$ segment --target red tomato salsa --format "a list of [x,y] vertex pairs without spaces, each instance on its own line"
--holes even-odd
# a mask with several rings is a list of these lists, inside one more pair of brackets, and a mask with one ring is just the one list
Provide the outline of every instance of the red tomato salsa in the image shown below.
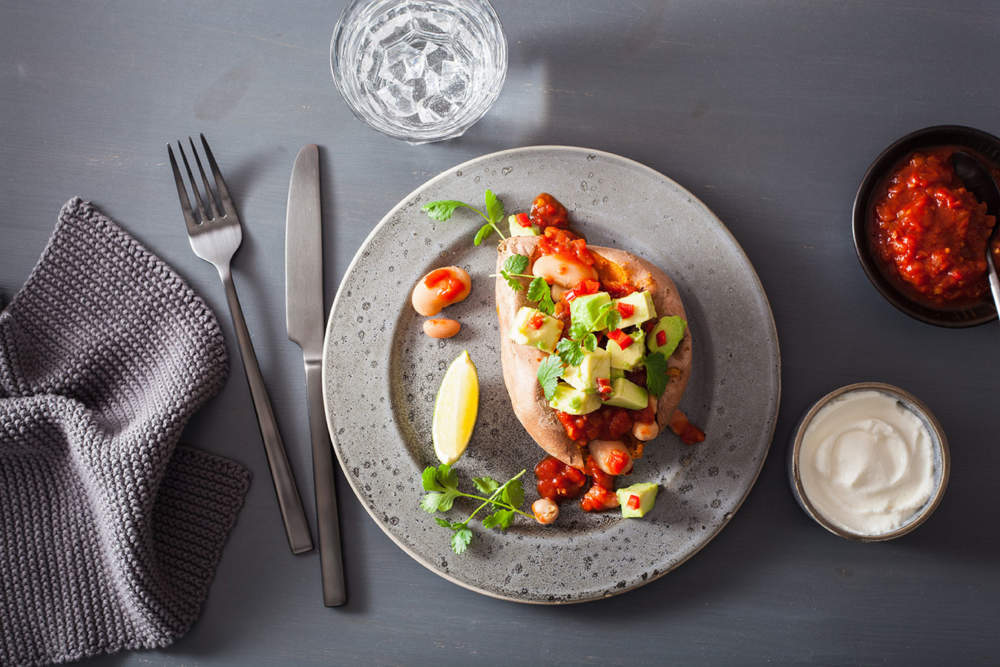
[[437,287],[439,295],[445,300],[450,301],[454,299],[464,291],[466,285],[448,268],[439,268],[428,274],[424,280],[424,283],[427,288],[433,289]]
[[568,213],[566,208],[550,194],[546,193],[541,193],[534,199],[530,212],[530,222],[543,230],[550,226],[557,227],[566,227],[568,224]]
[[986,213],[986,206],[967,190],[955,173],[949,159],[954,150],[948,147],[912,153],[889,178],[874,206],[871,233],[874,250],[891,276],[897,279],[920,300],[936,305],[966,305],[982,299],[988,290],[986,278],[986,244],[996,220]]

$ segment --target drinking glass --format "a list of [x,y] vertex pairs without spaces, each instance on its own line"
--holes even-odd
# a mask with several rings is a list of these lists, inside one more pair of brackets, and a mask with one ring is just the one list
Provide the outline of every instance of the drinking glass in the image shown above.
[[499,18],[488,0],[350,0],[336,26],[331,41],[331,66],[334,82],[354,114],[373,128],[389,136],[415,144],[444,140],[460,136],[483,116],[498,97],[506,76],[507,46]]

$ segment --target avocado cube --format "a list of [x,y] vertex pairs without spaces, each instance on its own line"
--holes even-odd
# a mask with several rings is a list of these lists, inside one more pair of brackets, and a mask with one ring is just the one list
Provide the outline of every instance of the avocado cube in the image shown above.
[[525,306],[520,308],[516,315],[510,337],[515,343],[532,346],[542,351],[550,353],[554,352],[563,328],[563,322],[559,319],[548,315],[537,309]]
[[578,296],[570,302],[571,321],[574,326],[578,324],[593,332],[600,331],[607,328],[607,319],[605,306],[611,304],[611,296],[605,292],[598,292],[593,294]]
[[618,378],[612,382],[612,391],[610,397],[604,401],[607,405],[633,410],[640,410],[645,409],[648,405],[648,393],[646,389],[624,378]]
[[509,230],[511,236],[535,236],[539,235],[538,229],[533,225],[526,227],[522,226],[518,221],[516,215],[510,215],[508,218]]
[[[658,485],[653,483],[637,483],[630,486],[619,489],[616,492],[622,511],[623,518],[640,518],[646,515],[653,507],[658,490]],[[632,500],[633,496],[639,500]],[[634,506],[638,503],[638,507]]]
[[612,382],[616,379],[625,377],[625,371],[619,368],[611,367],[610,379]]
[[651,330],[647,340],[647,345],[650,352],[661,352],[665,358],[669,358],[676,349],[683,337],[687,324],[684,319],[678,316],[666,316],[661,318],[655,327]]
[[557,386],[549,405],[554,409],[574,415],[583,415],[597,410],[601,405],[601,401],[597,394],[581,391],[561,381]]
[[611,364],[613,368],[617,368],[625,370],[633,370],[642,360],[644,356],[645,348],[644,332],[640,331],[628,334],[633,338],[633,343],[623,350],[616,341],[609,338],[606,347],[611,356]]
[[614,301],[616,309],[620,311],[619,304],[633,307],[633,314],[628,317],[622,317],[617,328],[624,328],[638,325],[648,320],[653,318],[657,315],[650,292],[646,291],[632,293]]
[[567,367],[562,376],[565,380],[576,389],[588,392],[593,392],[597,390],[597,378],[610,379],[611,369],[610,355],[605,349],[597,348],[593,351],[584,351],[584,355],[580,365]]

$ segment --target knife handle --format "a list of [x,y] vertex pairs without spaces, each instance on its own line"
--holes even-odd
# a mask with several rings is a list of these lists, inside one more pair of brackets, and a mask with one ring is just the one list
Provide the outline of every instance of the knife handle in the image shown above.
[[346,597],[341,540],[335,482],[333,454],[326,423],[322,387],[321,367],[319,360],[305,360],[305,369],[309,418],[312,446],[313,464],[324,605],[332,608],[346,603]]
[[255,411],[289,546],[293,554],[301,554],[309,551],[314,547],[301,499],[266,389],[230,272],[219,270],[224,287]]

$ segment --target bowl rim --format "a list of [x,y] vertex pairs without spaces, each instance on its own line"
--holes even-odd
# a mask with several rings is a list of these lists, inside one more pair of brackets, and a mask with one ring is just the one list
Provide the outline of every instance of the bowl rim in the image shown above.
[[[949,482],[951,465],[949,444],[942,426],[926,404],[908,391],[888,383],[873,381],[864,381],[843,386],[829,392],[813,403],[797,424],[794,432],[792,445],[789,451],[789,473],[794,495],[800,506],[814,521],[833,534],[849,540],[863,542],[879,542],[891,540],[910,533],[925,522],[934,512],[942,500]],[[813,506],[802,485],[799,466],[799,455],[805,430],[817,413],[831,401],[848,393],[863,390],[875,390],[898,397],[930,427],[932,438],[940,450],[941,472],[932,496],[925,506],[899,527],[887,533],[871,534],[857,533],[835,525]]]
[[[981,304],[958,310],[936,309],[911,299],[890,281],[882,272],[876,259],[871,251],[867,231],[868,217],[871,199],[886,172],[908,153],[923,146],[958,144],[983,152],[978,146],[989,145],[995,154],[1000,154],[1000,138],[982,130],[966,126],[948,124],[930,126],[913,131],[894,141],[877,155],[866,170],[855,195],[852,212],[852,234],[857,257],[866,276],[879,293],[892,305],[909,316],[926,323],[947,328],[963,328],[981,325],[996,320],[998,316],[991,300],[985,299]],[[934,137],[943,137],[935,142]]]

